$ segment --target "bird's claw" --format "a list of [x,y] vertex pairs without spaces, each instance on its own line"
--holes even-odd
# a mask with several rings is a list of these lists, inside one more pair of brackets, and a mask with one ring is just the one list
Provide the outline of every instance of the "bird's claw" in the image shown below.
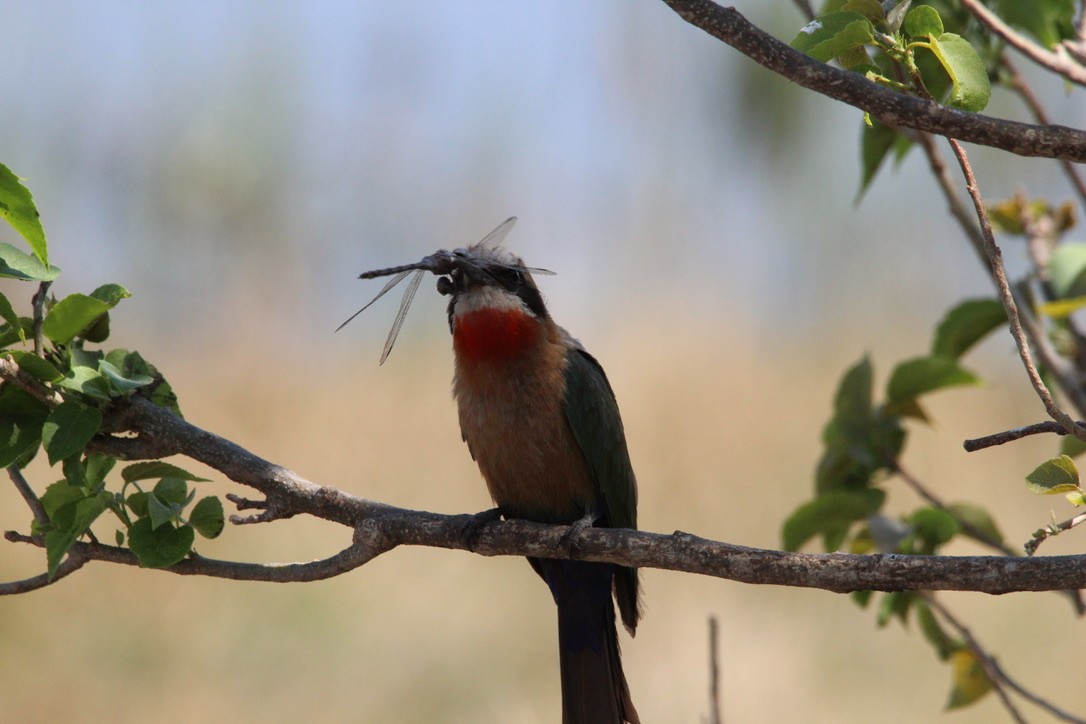
[[577,540],[583,532],[593,526],[598,517],[594,512],[587,512],[583,517],[570,524],[569,528],[561,537],[558,546],[559,550],[565,558],[572,560],[576,558],[576,550]]
[[467,514],[463,516],[464,520],[460,530],[461,537],[465,540],[467,548],[470,552],[475,552],[479,538],[482,532],[483,527],[488,523],[495,522],[501,519],[502,513],[500,508],[494,508],[474,514]]

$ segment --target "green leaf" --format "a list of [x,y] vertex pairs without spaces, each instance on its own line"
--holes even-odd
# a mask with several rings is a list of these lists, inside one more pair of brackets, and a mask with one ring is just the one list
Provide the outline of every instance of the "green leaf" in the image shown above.
[[858,490],[831,490],[822,493],[812,500],[802,505],[785,521],[782,531],[782,539],[785,550],[796,551],[812,538],[820,534],[837,537],[842,527],[846,530],[854,521],[862,520],[876,512],[885,500],[885,491],[869,488]]
[[153,490],[155,496],[164,503],[169,504],[183,505],[187,503],[189,498],[189,493],[187,484],[184,479],[176,477],[164,477],[158,482]]
[[79,455],[72,455],[63,459],[62,466],[64,477],[68,484],[89,491],[87,487],[87,480],[84,466]]
[[110,329],[110,314],[107,312],[101,315],[93,322],[81,331],[78,336],[82,339],[94,343],[99,343],[103,342],[109,337]]
[[876,120],[872,120],[871,124],[864,124],[861,133],[861,156],[862,170],[861,183],[857,198],[859,200],[872,182],[885,157],[894,146],[900,135],[897,130]]
[[1074,458],[1086,451],[1086,443],[1071,435],[1066,435],[1061,437],[1060,446],[1060,454]]
[[914,603],[917,620],[922,633],[935,649],[940,660],[947,660],[954,651],[960,648],[961,644],[949,636],[938,622],[928,605],[923,600],[919,600]]
[[46,359],[39,357],[31,352],[18,350],[10,350],[5,353],[11,356],[19,367],[37,379],[49,383],[55,382],[63,377],[63,372]]
[[1036,494],[1051,494],[1064,493],[1079,489],[1079,473],[1073,460],[1064,454],[1043,463],[1026,476],[1028,490]]
[[959,526],[952,514],[935,508],[928,507],[917,510],[910,517],[909,522],[913,529],[913,535],[924,542],[922,553],[927,554],[932,554],[936,548],[951,540],[959,531]]
[[910,10],[905,17],[903,27],[904,32],[911,37],[940,36],[944,31],[942,19],[936,9],[927,5],[920,5]]
[[191,550],[195,537],[194,529],[187,525],[175,528],[171,525],[164,525],[154,529],[150,517],[144,517],[135,522],[129,530],[128,538],[129,547],[138,558],[142,566],[158,568],[168,567],[184,559]]
[[11,329],[15,330],[19,333],[20,341],[25,342],[26,338],[22,331],[19,318],[10,302],[5,295],[0,294],[0,318],[7,322]]
[[792,41],[791,46],[817,60],[826,62],[850,50],[874,42],[874,28],[870,20],[857,12],[843,11],[830,13],[821,16],[804,26]]
[[108,310],[112,305],[87,295],[75,293],[60,300],[49,312],[43,322],[42,331],[51,340],[59,344],[66,344]]
[[51,464],[81,451],[100,428],[103,415],[97,410],[74,401],[67,401],[59,405],[50,412],[42,427],[42,442]]
[[859,13],[873,22],[877,22],[885,18],[885,13],[883,9],[882,4],[879,0],[848,0],[842,5],[841,10]]
[[883,594],[878,609],[876,621],[880,628],[885,626],[892,618],[897,617],[905,624],[911,605],[916,599],[916,593],[909,591],[898,591]]
[[43,266],[48,266],[48,251],[46,239],[32,195],[17,176],[6,166],[0,163],[0,217],[4,218],[28,243],[34,254],[40,261]]
[[57,511],[57,518],[64,521],[63,527],[47,532],[44,539],[47,555],[48,571],[50,579],[54,576],[65,554],[74,542],[83,535],[98,516],[105,511],[112,496],[104,491],[96,495],[71,503]]
[[951,91],[946,103],[951,107],[970,112],[979,112],[985,108],[990,98],[991,90],[987,71],[982,60],[970,43],[957,34],[951,32],[931,37],[923,46],[930,50],[937,59],[951,82]]
[[188,522],[205,538],[214,539],[224,530],[225,520],[224,509],[220,498],[213,496],[207,496],[198,501],[191,511]]
[[[948,512],[952,515],[964,526],[970,526],[985,537],[984,542],[1002,543],[1004,539],[1001,532],[990,514],[984,509],[971,504],[955,503],[947,506]],[[963,530],[967,536],[971,534]]]
[[154,381],[152,377],[145,375],[135,375],[131,377],[127,377],[115,366],[106,360],[102,360],[99,364],[99,370],[112,384],[121,394],[126,393],[152,383]]
[[153,529],[157,529],[164,524],[169,523],[180,513],[180,507],[177,503],[169,504],[161,500],[159,496],[155,494],[148,495],[147,501],[149,516]]
[[[833,432],[851,436],[857,433],[861,436],[865,435],[870,426],[872,414],[873,367],[869,358],[865,356],[845,373],[840,382],[834,398],[834,413],[833,420],[836,424]],[[827,441],[826,434],[822,437]]]
[[131,464],[122,469],[122,478],[126,482],[157,478],[176,478],[182,480],[196,482],[208,482],[208,479],[199,477],[169,463],[161,461],[145,461]]
[[932,347],[932,355],[954,359],[959,358],[992,331],[1006,323],[1006,313],[1001,303],[994,299],[975,299],[962,302],[947,312],[937,327]]
[[93,453],[88,456],[84,462],[85,473],[87,480],[87,484],[92,488],[96,487],[101,484],[117,462],[117,458],[101,453]]
[[42,425],[50,410],[41,402],[22,389],[10,385],[0,389],[0,467],[24,463],[27,457],[37,450],[41,441]]
[[1023,29],[1031,34],[1046,47],[1053,48],[1063,40],[1073,39],[1075,33],[1073,20],[1075,11],[1075,0],[998,0],[995,10],[1004,21],[1011,26]]
[[1048,265],[1048,270],[1051,287],[1058,297],[1064,299],[1082,296],[1086,296],[1086,243],[1063,243],[1051,255]]
[[5,277],[28,281],[53,281],[60,274],[60,269],[54,266],[45,266],[37,257],[29,255],[17,248],[5,242],[0,242],[0,277]]
[[946,707],[948,709],[960,708],[971,704],[978,700],[991,690],[991,682],[981,665],[971,651],[966,648],[959,648],[950,655],[953,675],[952,689]]
[[109,283],[101,286],[94,290],[89,296],[105,303],[111,308],[115,306],[122,300],[131,297],[131,293],[121,285]]
[[1056,320],[1061,320],[1066,318],[1086,305],[1086,296],[1077,296],[1066,299],[1062,299],[1044,303],[1038,305],[1037,310],[1040,314]]
[[82,365],[76,365],[60,380],[55,383],[61,387],[74,390],[94,398],[106,401],[111,400],[110,385],[106,378],[96,370]]
[[959,366],[954,359],[938,356],[913,359],[897,364],[887,384],[887,395],[889,402],[896,404],[908,401],[918,396],[951,386],[978,384],[980,380],[972,373]]
[[43,508],[51,522],[57,524],[60,510],[64,507],[87,498],[85,491],[79,487],[70,485],[66,480],[61,480],[48,486],[40,498]]
[[150,493],[143,491],[139,491],[128,496],[125,502],[134,515],[138,517],[143,517],[149,515],[149,505],[148,501]]

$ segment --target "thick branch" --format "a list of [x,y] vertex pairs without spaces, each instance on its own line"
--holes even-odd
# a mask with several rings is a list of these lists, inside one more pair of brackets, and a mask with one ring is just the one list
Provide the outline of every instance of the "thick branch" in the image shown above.
[[[709,575],[739,582],[817,588],[837,592],[861,590],[957,590],[999,594],[1011,592],[1086,588],[1086,556],[1058,556],[1026,559],[995,556],[925,556],[792,553],[746,547],[706,539],[679,531],[669,535],[639,531],[593,528],[576,535],[576,559]],[[569,528],[519,520],[487,523],[468,533],[466,523],[470,516],[433,514],[384,506],[378,513],[370,502],[344,495],[337,503],[341,508],[335,519],[350,519],[369,514],[356,529],[355,545],[322,563],[265,566],[192,558],[167,569],[173,572],[249,580],[302,581],[328,577],[360,565],[380,553],[401,545],[418,545],[474,551],[487,556],[506,555],[559,558],[569,556]],[[81,542],[72,548],[76,557],[134,565],[136,558],[122,548]],[[9,540],[36,542],[33,538],[8,533]],[[320,495],[315,485],[312,490],[300,493],[301,498]]]
[[[475,551],[484,554],[565,558],[574,550],[578,559],[703,574],[749,583],[810,587],[839,592],[859,590],[959,590],[991,593],[1077,589],[1086,587],[1086,555],[1026,559],[1001,557],[940,557],[888,555],[805,554],[756,549],[709,540],[681,532],[668,535],[636,531],[593,528],[572,533],[570,528],[518,521],[479,523],[474,516],[438,514],[397,508],[315,484],[220,437],[195,426],[140,397],[132,397],[107,413],[107,429],[135,431],[145,451],[157,457],[180,453],[211,466],[234,481],[262,492],[267,499],[258,518],[261,523],[303,513],[354,528],[354,545],[323,562],[277,566],[232,563],[193,557],[170,569],[174,572],[256,580],[310,580],[347,571],[398,545],[419,545]],[[78,543],[63,566],[78,566],[91,559],[134,565],[136,559],[124,549],[93,543]],[[9,540],[39,543],[36,539],[9,533]]]
[[726,8],[707,0],[663,0],[683,19],[729,45],[770,70],[804,87],[861,109],[888,125],[906,127],[1002,149],[1019,155],[1047,157],[1086,162],[1086,132],[1059,125],[1034,125],[954,110],[932,101],[903,94],[883,87],[856,73],[845,71],[815,60],[759,29],[733,8]]

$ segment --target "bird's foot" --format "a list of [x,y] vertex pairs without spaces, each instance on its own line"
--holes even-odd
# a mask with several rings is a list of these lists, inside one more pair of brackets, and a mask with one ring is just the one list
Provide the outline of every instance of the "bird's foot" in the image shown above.
[[476,550],[477,544],[483,528],[486,524],[500,520],[502,516],[502,512],[500,508],[494,508],[474,514],[468,514],[461,516],[463,520],[461,527],[461,536],[465,541],[468,550],[472,552]]
[[570,524],[569,529],[561,536],[558,546],[559,550],[563,555],[563,557],[573,560],[577,557],[577,541],[583,532],[593,526],[599,516],[592,512],[587,512],[584,516]]

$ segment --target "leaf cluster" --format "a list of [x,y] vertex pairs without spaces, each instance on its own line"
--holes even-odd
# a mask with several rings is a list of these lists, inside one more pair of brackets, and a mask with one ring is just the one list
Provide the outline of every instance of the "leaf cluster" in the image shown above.
[[66,553],[78,539],[92,535],[90,526],[109,510],[124,527],[115,534],[117,545],[127,546],[146,567],[166,567],[189,555],[197,533],[212,539],[222,531],[225,520],[222,502],[212,495],[195,502],[196,492],[189,484],[205,480],[163,461],[139,462],[121,468],[119,482],[109,477],[119,458],[92,450],[94,438],[101,434],[106,411],[117,401],[137,393],[180,416],[175,394],[158,369],[134,350],[97,348],[110,336],[110,310],[131,294],[118,284],[104,284],[88,294],[75,293],[59,298],[46,294],[61,270],[49,263],[47,242],[31,194],[10,170],[0,164],[0,214],[29,243],[31,254],[0,242],[0,276],[39,284],[30,316],[20,316],[8,298],[0,293],[0,357],[13,361],[33,385],[9,379],[0,383],[0,467],[24,468],[43,450],[51,466],[60,465],[64,477],[48,487],[40,500],[46,519],[33,521],[32,532],[43,537],[49,576],[54,576]]
[[[1007,320],[1002,304],[992,298],[964,301],[948,312],[937,327],[928,354],[897,363],[886,383],[882,400],[875,399],[874,366],[866,356],[846,371],[837,388],[831,417],[822,433],[824,449],[815,473],[815,497],[799,506],[784,522],[781,539],[786,550],[796,550],[818,537],[827,551],[846,549],[853,553],[888,553],[910,555],[934,555],[960,535],[990,545],[1002,545],[1002,536],[989,512],[969,503],[923,506],[904,516],[892,517],[882,512],[888,496],[883,483],[901,470],[899,461],[908,437],[908,421],[929,422],[922,400],[926,395],[952,387],[980,384],[980,377],[960,364],[961,357]],[[947,635],[920,594],[908,590],[880,594],[876,617],[880,628],[895,618],[906,624],[914,614],[923,633],[942,660],[971,655],[964,642]],[[951,701],[956,707],[973,701],[959,692],[969,689],[956,679]],[[871,590],[853,593],[854,599],[865,608],[876,594]]]
[[[948,0],[881,2],[874,0],[832,0],[824,4],[822,13],[800,30],[791,43],[793,47],[823,62],[836,61],[843,67],[900,92],[940,101],[950,107],[969,112],[981,112],[990,102],[993,83],[1010,85],[1010,79],[1000,70],[1004,41],[987,33],[958,3]],[[1031,35],[1049,48],[1074,36],[1074,3],[1070,0],[997,0],[995,9],[1008,24]],[[892,156],[899,162],[914,144],[914,136],[865,116],[862,134],[862,171],[860,193],[864,192],[887,157]]]

